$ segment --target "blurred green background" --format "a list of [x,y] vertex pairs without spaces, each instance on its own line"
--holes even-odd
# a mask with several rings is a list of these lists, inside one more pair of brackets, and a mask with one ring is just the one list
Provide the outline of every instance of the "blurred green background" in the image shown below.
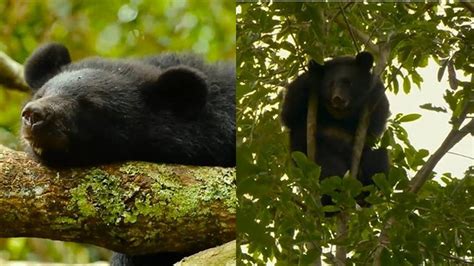
[[[69,48],[73,61],[89,56],[96,55],[108,57],[117,57],[142,56],[168,51],[190,51],[204,55],[209,61],[235,59],[235,1],[211,0],[132,0],[128,1],[112,0],[0,0],[0,50],[16,61],[22,64],[26,59],[40,44],[51,41],[61,42]],[[0,239],[0,261],[5,260],[32,260],[50,262],[83,263],[108,259],[110,252],[92,246],[37,239],[11,238],[13,239]],[[20,125],[20,110],[31,95],[4,87],[0,83],[0,144],[16,149],[22,149],[17,137]]]

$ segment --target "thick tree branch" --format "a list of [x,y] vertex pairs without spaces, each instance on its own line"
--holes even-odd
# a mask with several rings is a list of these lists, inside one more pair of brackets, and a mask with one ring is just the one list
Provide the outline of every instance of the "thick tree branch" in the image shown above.
[[235,169],[231,168],[166,165],[141,162],[131,162],[86,168],[58,169],[47,168],[30,159],[24,152],[16,152],[0,145],[0,237],[36,237],[95,244],[112,250],[134,254],[164,251],[198,251],[224,243],[235,238],[235,219],[237,204],[235,189]]
[[[307,132],[306,130],[307,138],[306,140],[307,144],[307,149],[306,151],[308,159],[315,162],[317,154],[317,143],[316,139],[317,133],[317,122],[318,104],[318,99],[317,94],[315,89],[311,89],[308,101],[307,124]],[[316,266],[321,266],[321,257],[322,251],[321,247],[311,242],[306,243],[310,249],[318,249],[318,254],[312,264]],[[321,222],[316,218],[315,219],[316,228],[321,227]]]
[[315,89],[311,89],[309,93],[308,105],[307,120],[307,149],[306,151],[308,159],[315,162],[317,153],[317,143],[316,139],[317,133],[317,127],[318,105],[318,97]]
[[425,182],[431,178],[430,174],[439,161],[449,150],[469,133],[473,132],[474,128],[474,119],[472,119],[467,125],[462,128],[458,130],[454,129],[451,130],[446,138],[438,149],[431,156],[410,182],[409,191],[413,193],[417,193]]
[[174,264],[178,266],[209,265],[236,265],[236,240],[229,242],[220,246],[206,250],[185,258],[176,264]]
[[[456,144],[469,133],[473,135],[474,129],[474,119],[471,119],[465,126],[460,129],[453,128],[449,133],[439,148],[434,152],[423,166],[417,173],[411,181],[406,192],[417,193],[425,182],[431,178],[431,174],[434,168],[442,157]],[[378,266],[381,265],[381,256],[383,249],[387,247],[390,243],[390,240],[388,235],[388,231],[396,221],[395,217],[391,216],[385,223],[379,237],[379,244],[375,250],[374,259],[374,265]]]
[[472,13],[474,13],[474,5],[472,3],[465,1],[461,1],[460,4],[462,5],[468,10]]
[[4,53],[0,51],[0,85],[4,85],[5,87],[22,91],[29,91],[29,86],[25,83],[23,73],[23,66],[12,59]]

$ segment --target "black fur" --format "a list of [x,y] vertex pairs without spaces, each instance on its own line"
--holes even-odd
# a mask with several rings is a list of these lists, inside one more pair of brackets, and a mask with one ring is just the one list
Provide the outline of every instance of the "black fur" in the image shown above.
[[25,106],[23,113],[23,135],[32,151],[41,161],[49,165],[67,166],[74,165],[88,165],[121,160],[139,160],[185,164],[231,166],[235,166],[235,65],[227,63],[207,64],[200,58],[194,55],[165,54],[138,60],[110,60],[99,58],[93,58],[69,64],[57,65],[49,69],[36,69],[40,66],[47,66],[49,62],[67,62],[68,54],[64,54],[65,47],[57,44],[52,44],[39,48],[25,64],[25,77],[34,92],[32,100]]
[[[327,61],[322,66],[311,59],[308,67],[308,71],[299,76],[288,85],[283,105],[282,116],[283,124],[289,129],[290,137],[290,150],[306,153],[306,123],[308,99],[310,90],[317,90],[319,101],[317,124],[317,149],[316,162],[322,167],[321,178],[332,176],[343,176],[350,168],[354,136],[358,125],[361,112],[366,104],[373,105],[380,96],[381,98],[371,115],[367,135],[369,141],[382,135],[389,113],[389,105],[382,82],[370,72],[373,62],[373,56],[365,51],[354,57],[340,57]],[[373,183],[371,177],[376,173],[386,173],[388,169],[388,155],[385,149],[373,150],[367,142],[362,154],[360,170],[357,177],[365,186]],[[329,196],[323,195],[322,202],[324,206],[332,203]],[[358,200],[359,204],[368,205],[362,200]]]
[[[58,167],[92,165],[118,161],[133,160],[198,165],[225,166],[235,166],[235,64],[222,62],[208,65],[199,56],[188,54],[166,54],[139,59],[121,60],[110,60],[96,57],[72,63],[67,48],[60,44],[52,43],[37,49],[25,64],[25,77],[34,94],[22,111],[22,135],[30,153],[45,164]],[[178,261],[185,254],[161,253],[142,256],[115,255],[112,265],[165,265]]]

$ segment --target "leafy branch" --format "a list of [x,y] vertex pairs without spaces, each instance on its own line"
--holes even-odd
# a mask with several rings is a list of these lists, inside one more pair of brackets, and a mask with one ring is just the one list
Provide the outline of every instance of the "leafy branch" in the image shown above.
[[[426,182],[431,178],[431,174],[434,168],[442,157],[456,144],[468,134],[474,134],[474,119],[471,119],[466,125],[459,129],[454,125],[438,149],[431,155],[427,161],[417,173],[411,181],[405,192],[414,193],[416,194]],[[379,237],[378,241],[379,243],[375,251],[374,258],[374,265],[378,266],[382,264],[382,251],[390,245],[390,240],[388,234],[389,229],[393,226],[396,221],[396,217],[391,216],[385,223]],[[464,117],[461,118],[463,122],[467,113],[463,111]],[[467,104],[465,108],[468,108]]]

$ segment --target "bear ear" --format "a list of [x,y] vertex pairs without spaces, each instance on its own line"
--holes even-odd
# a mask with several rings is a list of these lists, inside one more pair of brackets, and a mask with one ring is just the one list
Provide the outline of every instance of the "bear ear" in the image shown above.
[[318,63],[313,59],[311,59],[308,64],[308,68],[310,72],[321,72],[324,68],[324,66]]
[[55,75],[59,73],[62,66],[69,64],[71,61],[68,49],[64,45],[56,43],[49,43],[38,48],[27,60],[25,64],[24,73],[25,79],[27,83],[34,91],[40,88],[51,78]]
[[155,106],[158,104],[159,108],[165,108],[170,109],[177,115],[188,118],[195,118],[205,106],[207,98],[208,89],[208,85],[204,74],[198,70],[185,66],[178,66],[176,67],[169,68],[162,72],[156,81],[154,82],[152,91],[154,91],[152,98]]
[[374,60],[373,55],[368,52],[360,52],[356,57],[356,62],[357,64],[365,69],[369,70],[372,68]]

